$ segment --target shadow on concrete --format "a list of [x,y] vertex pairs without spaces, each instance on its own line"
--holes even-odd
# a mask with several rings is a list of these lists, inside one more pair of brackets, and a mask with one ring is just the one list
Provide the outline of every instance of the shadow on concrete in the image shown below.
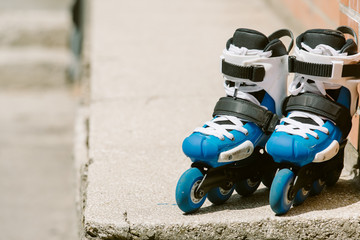
[[261,188],[256,191],[251,195],[246,197],[241,196],[234,191],[233,195],[231,197],[228,201],[223,204],[219,205],[212,205],[200,208],[197,212],[196,212],[191,215],[197,215],[206,214],[214,212],[217,212],[225,210],[234,210],[249,209],[256,208],[264,206],[269,205],[269,189],[265,188]]
[[[308,197],[304,203],[300,206],[292,207],[288,213],[278,217],[289,217],[304,214],[313,211],[317,211],[330,210],[349,206],[358,202],[360,202],[360,180],[358,177],[353,179],[347,180],[340,179],[335,186],[329,187],[325,187],[321,194]],[[228,201],[221,205],[213,205],[202,207],[196,212],[188,215],[199,215],[223,211],[226,210],[237,210],[257,208],[269,205],[269,189],[264,187],[259,189],[252,195],[245,197],[239,195],[235,192]]]
[[318,195],[308,197],[303,204],[295,207],[292,207],[288,213],[282,216],[288,217],[300,215],[308,212],[315,211],[333,210],[334,209],[346,207],[356,203],[360,201],[360,181],[358,177],[353,179],[347,180],[340,179],[334,186],[330,187],[326,186],[322,192]]

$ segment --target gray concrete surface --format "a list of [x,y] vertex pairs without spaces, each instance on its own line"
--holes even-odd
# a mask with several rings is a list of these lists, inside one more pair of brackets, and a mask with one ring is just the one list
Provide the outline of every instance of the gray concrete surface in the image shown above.
[[175,187],[180,175],[192,164],[181,151],[182,140],[195,128],[210,119],[214,105],[223,94],[223,82],[219,69],[219,57],[228,39],[238,27],[254,28],[268,34],[280,28],[290,27],[275,14],[264,1],[220,1],[216,0],[180,1],[139,1],[95,0],[91,3],[90,76],[90,102],[86,109],[82,109],[78,116],[76,138],[76,166],[81,174],[78,178],[81,191],[79,198],[81,229],[82,239],[358,239],[360,235],[360,187],[357,180],[343,177],[335,187],[326,189],[321,195],[309,198],[303,205],[292,209],[283,217],[275,216],[268,203],[269,191],[262,186],[252,196],[245,198],[234,194],[226,204],[213,207],[208,201],[196,214],[184,215],[175,204]]

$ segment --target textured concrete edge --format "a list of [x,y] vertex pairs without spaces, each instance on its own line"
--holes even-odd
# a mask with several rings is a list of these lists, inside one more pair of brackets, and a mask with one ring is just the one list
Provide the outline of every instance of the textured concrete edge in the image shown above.
[[89,156],[89,148],[88,144],[89,138],[89,106],[80,106],[77,112],[75,123],[74,157],[74,163],[76,171],[76,187],[77,191],[75,200],[76,200],[77,213],[78,219],[79,239],[83,240],[92,239],[131,239],[130,224],[128,221],[126,212],[123,214],[124,222],[121,226],[116,226],[109,224],[102,224],[90,221],[86,217],[85,213],[87,201],[88,174],[88,170],[93,161]]
[[77,190],[75,199],[76,203],[77,210],[78,222],[79,235],[80,239],[84,239],[85,234],[83,229],[85,224],[84,214],[86,203],[87,176],[88,168],[91,163],[88,154],[88,130],[89,112],[88,108],[83,106],[84,107],[79,107],[75,121],[75,126],[74,133],[75,131],[74,148],[74,163],[76,171],[76,188]]
[[[124,224],[120,226],[116,226],[111,224],[101,224],[93,222],[87,222],[85,225],[84,231],[84,235],[83,240],[95,240],[99,239],[114,240],[133,239],[130,228],[128,224]],[[147,239],[149,238],[144,238]]]
[[249,222],[212,223],[202,224],[195,223],[191,225],[185,224],[133,225],[125,226],[104,225],[96,223],[87,223],[85,227],[86,229],[86,239],[96,240],[97,239],[115,240],[128,239],[360,239],[360,219],[356,218],[346,219],[313,219],[309,220],[305,219],[285,219],[280,217],[277,219],[264,219],[263,221]]
[[89,132],[90,110],[90,80],[91,76],[90,61],[90,44],[91,40],[90,33],[90,23],[89,10],[91,5],[89,1],[84,1],[84,19],[86,23],[83,30],[84,35],[82,41],[83,47],[79,59],[72,59],[79,69],[73,69],[78,72],[74,75],[75,79],[75,86],[80,96],[80,103],[75,124],[75,154],[74,152],[75,160],[77,191],[76,199],[77,205],[78,225],[79,239],[83,240],[88,239],[89,235],[87,230],[92,224],[86,224],[85,212],[87,196],[88,176],[88,169],[92,162],[89,155]]
[[130,232],[129,223],[127,219],[127,213],[124,213],[124,224],[121,226],[114,226],[110,224],[101,224],[87,220],[85,212],[87,201],[88,173],[89,168],[93,161],[89,156],[89,120],[90,116],[89,111],[89,107],[83,105],[79,107],[75,121],[75,125],[74,129],[75,133],[74,148],[74,162],[76,173],[76,188],[77,190],[75,199],[77,210],[79,239],[83,240],[92,239],[130,239]]
[[348,141],[348,142],[345,147],[344,163],[344,167],[343,171],[342,176],[347,178],[349,179],[354,178],[359,176],[358,154],[358,153],[354,146]]

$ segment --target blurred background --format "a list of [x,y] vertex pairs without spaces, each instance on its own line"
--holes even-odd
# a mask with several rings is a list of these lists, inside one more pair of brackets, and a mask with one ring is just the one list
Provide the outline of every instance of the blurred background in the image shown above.
[[[75,114],[80,104],[86,104],[88,68],[86,52],[83,47],[91,39],[85,38],[88,22],[87,12],[89,1],[67,0],[0,0],[0,107],[1,111],[0,128],[0,239],[40,239],[60,239],[67,240],[78,239],[78,220],[76,206],[76,173],[73,162],[73,146]],[[297,34],[309,28],[335,28],[340,25],[349,25],[359,32],[360,13],[360,0],[268,0],[265,5],[294,27],[293,31]],[[354,127],[350,137],[354,153],[358,147],[358,114],[354,118]],[[354,157],[352,167],[358,158]]]
[[80,51],[79,16],[78,9],[79,3],[72,0],[6,0],[0,2],[0,107],[1,111],[0,126],[0,239],[16,240],[25,239],[36,239],[40,240],[51,239],[67,240],[78,239],[78,235],[75,199],[75,174],[73,164],[73,132],[75,111],[77,107],[79,94],[76,90],[76,80],[78,76],[78,55]]

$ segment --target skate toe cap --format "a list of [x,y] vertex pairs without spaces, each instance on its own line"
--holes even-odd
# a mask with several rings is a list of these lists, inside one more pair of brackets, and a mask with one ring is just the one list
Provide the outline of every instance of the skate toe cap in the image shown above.
[[310,147],[304,144],[305,139],[298,139],[300,137],[287,134],[275,134],[271,136],[266,145],[266,149],[269,154],[275,159],[280,159],[284,161],[294,163],[297,165],[301,165],[306,162],[307,162],[311,154]]
[[271,136],[266,144],[266,149],[269,154],[274,158],[289,159],[293,158],[293,139],[290,138],[286,136],[282,136],[275,135]]
[[202,134],[196,133],[194,133],[188,137],[184,139],[182,146],[183,151],[187,156],[191,158],[204,159],[209,159],[216,158],[218,155],[218,147],[209,137]]

